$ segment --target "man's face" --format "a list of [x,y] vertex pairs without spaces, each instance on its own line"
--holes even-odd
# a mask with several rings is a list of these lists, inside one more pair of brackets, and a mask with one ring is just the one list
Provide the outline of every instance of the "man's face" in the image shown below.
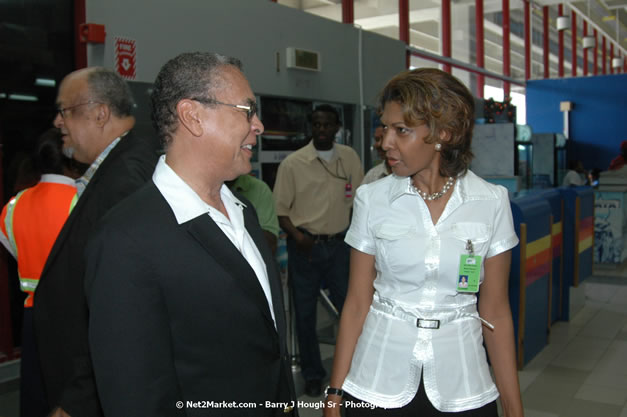
[[[251,171],[250,160],[253,154],[252,149],[256,144],[256,136],[264,132],[264,127],[256,114],[249,121],[245,110],[225,105],[217,104],[213,107],[208,107],[204,110],[207,116],[203,121],[207,134],[203,145],[207,153],[207,160],[218,167],[218,171],[224,174],[224,180],[232,180]],[[224,87],[215,92],[215,99],[220,102],[235,105],[248,105],[255,102],[255,98],[247,80],[240,71],[232,67],[227,67],[220,72]]]
[[80,162],[91,164],[97,156],[92,151],[96,126],[94,110],[99,103],[90,103],[88,85],[85,76],[70,74],[61,84],[57,98],[57,109],[64,109],[62,113],[58,112],[53,122],[54,126],[60,129],[64,145],[64,153]]
[[318,150],[331,150],[336,134],[341,126],[336,118],[335,114],[321,111],[315,111],[312,116],[312,134],[314,147]]
[[385,152],[382,148],[383,137],[384,135],[383,127],[381,126],[380,126],[375,129],[374,136],[374,142],[373,146],[377,151],[381,160],[385,160]]

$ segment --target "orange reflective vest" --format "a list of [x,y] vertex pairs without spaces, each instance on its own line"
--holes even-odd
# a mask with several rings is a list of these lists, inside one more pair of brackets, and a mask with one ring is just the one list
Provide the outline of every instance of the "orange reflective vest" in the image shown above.
[[33,187],[23,190],[10,200],[4,207],[1,214],[0,229],[3,233],[2,242],[17,260],[20,283],[22,291],[28,293],[24,306],[32,308],[33,304],[34,293],[47,258],[61,229],[77,200],[76,191],[73,180],[67,177],[51,174],[45,174],[39,183]]

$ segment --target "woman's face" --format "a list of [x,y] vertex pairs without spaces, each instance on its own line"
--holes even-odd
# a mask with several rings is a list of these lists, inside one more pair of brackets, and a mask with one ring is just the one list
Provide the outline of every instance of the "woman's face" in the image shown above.
[[424,139],[429,136],[429,128],[424,124],[417,126],[408,126],[405,122],[403,116],[403,108],[398,102],[390,101],[385,104],[381,118],[384,134],[382,148],[385,152],[387,161],[393,172],[399,176],[411,176],[426,169],[438,169],[440,155],[435,149],[435,143],[425,143]]

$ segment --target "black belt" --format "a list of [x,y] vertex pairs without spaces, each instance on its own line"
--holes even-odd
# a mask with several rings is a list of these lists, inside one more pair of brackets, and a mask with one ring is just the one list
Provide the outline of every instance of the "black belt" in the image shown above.
[[299,230],[314,240],[314,242],[326,242],[338,240],[344,240],[345,234],[345,232],[342,232],[334,234],[313,234],[304,229],[300,228],[297,229]]

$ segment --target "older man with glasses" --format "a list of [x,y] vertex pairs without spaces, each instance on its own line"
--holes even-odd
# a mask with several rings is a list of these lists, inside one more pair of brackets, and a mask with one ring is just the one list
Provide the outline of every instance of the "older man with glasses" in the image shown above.
[[264,128],[256,113],[255,98],[238,60],[215,53],[183,53],[166,63],[157,76],[152,94],[153,120],[167,152],[157,164],[152,181],[112,210],[96,236],[87,248],[86,288],[90,310],[89,338],[98,389],[105,414],[111,416],[276,416],[295,415],[295,398],[286,345],[286,326],[280,280],[271,251],[266,242],[252,203],[231,191],[224,183],[250,172],[252,149]]
[[158,142],[151,138],[140,138],[132,132],[136,120],[132,115],[133,99],[126,82],[117,74],[107,69],[94,67],[76,71],[65,77],[60,86],[57,99],[58,111],[53,123],[61,132],[66,154],[83,163],[91,164],[83,176],[76,181],[79,198],[76,205],[57,238],[44,267],[35,295],[35,329],[45,387],[53,416],[101,416],[102,412],[96,390],[87,338],[88,315],[83,282],[85,271],[84,252],[87,241],[99,220],[110,208],[137,189],[149,179],[157,160]]

